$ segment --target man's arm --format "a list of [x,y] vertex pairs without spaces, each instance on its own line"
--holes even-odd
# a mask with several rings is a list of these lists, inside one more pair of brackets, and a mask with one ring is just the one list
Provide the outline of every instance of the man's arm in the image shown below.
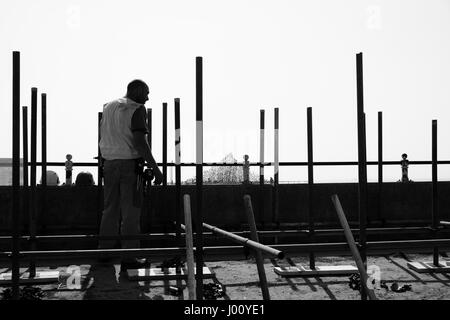
[[149,165],[153,169],[153,173],[155,177],[155,184],[160,184],[162,181],[162,174],[153,156],[145,135],[146,135],[148,131],[146,123],[146,115],[145,108],[141,107],[133,114],[131,127],[132,128],[134,143],[136,149],[140,155]]
[[139,153],[150,166],[153,170],[159,169],[155,160],[152,154],[148,143],[144,132],[140,131],[134,131],[133,134],[136,149],[137,149]]

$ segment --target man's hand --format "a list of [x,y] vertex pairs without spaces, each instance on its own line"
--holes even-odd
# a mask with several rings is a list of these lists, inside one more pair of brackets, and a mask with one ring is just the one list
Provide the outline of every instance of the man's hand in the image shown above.
[[163,175],[162,173],[158,167],[157,167],[153,170],[154,178],[155,176],[154,185],[160,185],[162,183],[163,179]]

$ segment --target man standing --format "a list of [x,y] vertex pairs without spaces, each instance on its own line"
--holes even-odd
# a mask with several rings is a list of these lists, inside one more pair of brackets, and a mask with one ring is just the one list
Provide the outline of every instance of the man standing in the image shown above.
[[[128,84],[126,96],[108,103],[104,106],[100,129],[101,137],[99,145],[104,164],[104,208],[100,228],[100,236],[111,236],[118,235],[120,230],[121,235],[136,235],[140,233],[141,197],[142,189],[139,185],[141,180],[139,176],[142,172],[142,164],[144,159],[153,171],[155,178],[155,184],[162,184],[162,174],[153,157],[145,136],[148,132],[146,121],[146,111],[144,105],[148,99],[149,89],[146,83],[140,80],[134,80]],[[122,259],[121,271],[149,266],[145,259],[128,259]],[[122,240],[122,248],[139,248],[140,244],[139,240]],[[98,247],[102,249],[114,247],[115,240],[101,240]],[[120,217],[122,222],[119,227]]]

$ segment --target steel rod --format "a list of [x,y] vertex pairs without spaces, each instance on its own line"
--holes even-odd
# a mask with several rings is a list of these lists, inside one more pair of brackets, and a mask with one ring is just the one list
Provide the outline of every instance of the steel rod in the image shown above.
[[196,295],[198,300],[203,300],[203,237],[202,233],[203,215],[202,207],[203,203],[203,62],[202,57],[196,57],[196,216],[195,222],[196,230]]
[[[30,242],[30,250],[36,250],[36,242],[35,237],[37,234],[38,219],[37,214],[37,201],[36,178],[36,169],[37,147],[37,88],[33,87],[31,90],[31,127],[30,138],[31,142],[30,149],[30,186],[29,227],[31,239]],[[35,275],[36,269],[35,261],[31,260],[29,265],[30,275]]]
[[[42,164],[41,169],[41,196],[40,200],[41,204],[39,214],[40,219],[41,223],[45,221],[45,215],[47,211],[47,150],[47,97],[46,93],[42,93],[41,96],[41,160]],[[34,276],[34,273],[29,275]]]
[[[158,211],[162,213],[166,210],[167,204],[167,104],[165,101],[162,105],[162,161],[163,159],[162,168],[162,173],[163,177],[162,184],[162,192],[159,199],[158,204]],[[163,227],[164,231],[168,231],[166,229],[169,224],[165,223]]]
[[21,216],[20,203],[21,199],[20,192],[20,52],[14,50],[13,54],[12,79],[12,204],[11,219],[12,223],[11,227],[12,231],[12,263],[11,267],[12,271],[12,297],[15,301],[19,299],[19,276],[20,263],[19,259],[20,249],[20,244],[19,239],[20,233],[19,229],[20,225],[20,214]]
[[[439,207],[438,200],[438,189],[437,158],[437,120],[432,120],[432,220],[432,226],[433,230],[437,229],[439,221],[439,215],[438,211]],[[433,248],[433,263],[435,266],[439,266],[439,249],[437,246]]]
[[176,162],[175,171],[175,182],[176,186],[175,195],[175,207],[176,225],[177,243],[181,244],[181,219],[182,221],[181,204],[182,200],[181,193],[181,166],[180,168],[181,153],[180,116],[180,99],[176,97],[174,101],[175,129],[175,164]]
[[[156,240],[161,239],[170,239],[176,237],[176,233],[152,233],[150,234],[126,235],[106,236],[102,236],[94,234],[76,235],[47,235],[35,236],[34,239],[41,241],[81,240],[88,240],[92,239],[99,240],[133,240],[152,239]],[[366,233],[376,235],[388,233],[398,234],[402,232],[406,232],[410,233],[415,232],[430,232],[434,231],[427,227],[395,227],[393,228],[368,228]],[[309,231],[307,230],[274,230],[272,231],[257,231],[259,237],[272,237],[276,236],[281,237],[289,237],[301,235],[308,235]],[[342,234],[343,229],[315,229],[315,236],[321,236],[338,235]],[[251,231],[241,231],[232,233],[239,236],[248,236]],[[21,235],[18,240],[28,241],[32,238],[28,235]],[[13,237],[9,236],[0,236],[0,241],[11,241]],[[212,236],[217,237],[213,232],[203,232],[203,236]],[[352,233],[356,235],[359,233],[359,229],[351,229]],[[444,225],[450,225],[450,222],[443,221],[439,222]],[[181,236],[183,237],[186,235],[181,232]],[[445,228],[440,231],[446,231]]]
[[225,237],[238,243],[251,248],[255,250],[259,250],[279,259],[284,259],[284,252],[274,249],[273,248],[240,236],[236,235],[232,233],[208,224],[203,222],[203,227],[213,232]]
[[332,200],[337,212],[339,220],[344,230],[344,233],[356,264],[360,275],[361,280],[361,284],[363,289],[361,292],[361,296],[363,296],[363,291],[369,296],[370,300],[377,300],[374,291],[367,286],[368,280],[368,276],[366,272],[366,267],[359,252],[349,226],[344,212],[340,203],[339,199],[337,195],[333,195]]
[[259,219],[263,224],[264,220],[264,148],[265,140],[264,142],[265,136],[265,110],[260,110],[260,156],[259,171],[260,175],[259,184],[259,189],[258,198],[259,202],[258,211]]
[[[338,162],[313,162],[313,166],[357,166],[359,162],[355,161],[342,161]],[[233,163],[219,163],[213,162],[211,163],[202,163],[203,166],[235,166],[242,167],[243,163],[239,162]],[[308,162],[279,162],[279,166],[308,166]],[[81,162],[75,163],[74,161],[73,166],[92,167],[98,166],[96,162]],[[432,161],[409,161],[409,165],[432,165]],[[261,165],[266,166],[271,166],[275,164],[272,162],[266,162],[262,163],[258,162],[251,162],[248,166],[255,166],[260,167]],[[384,161],[381,163],[385,166],[386,165],[394,165],[396,166],[400,165],[400,161]],[[47,162],[47,166],[65,166],[65,162]],[[180,163],[180,166],[185,167],[195,167],[198,163]],[[450,161],[445,160],[436,161],[438,165],[446,165],[450,164]],[[379,162],[377,161],[367,161],[366,164],[369,165],[377,165],[378,167]],[[166,166],[176,166],[175,163],[168,162]],[[43,164],[40,162],[36,162],[36,166],[40,166]],[[157,165],[162,166],[163,163],[157,163]],[[0,164],[0,168],[1,167],[6,165]]]
[[97,230],[100,230],[100,228],[102,213],[104,204],[103,203],[103,185],[102,181],[103,177],[103,162],[100,147],[101,134],[102,112],[98,112],[98,134],[97,163],[97,202]]
[[274,175],[273,198],[273,222],[279,225],[279,108],[274,108]]
[[164,102],[162,105],[163,116],[162,119],[162,153],[163,167],[162,165],[163,171],[162,169],[163,177],[163,181],[162,183],[163,187],[167,187],[167,103]]
[[[309,238],[309,242],[313,242],[314,228],[314,204],[313,200],[314,188],[313,160],[313,139],[312,116],[312,108],[308,106],[307,111],[307,139],[308,169],[308,210]],[[315,259],[314,252],[310,252],[309,257],[309,261],[310,269],[313,270],[315,269]]]
[[383,128],[382,121],[382,113],[380,110],[378,113],[378,188],[377,203],[378,219],[382,221],[384,220],[383,217],[382,205],[383,193],[383,135],[382,126]]
[[[270,296],[268,288],[267,280],[264,267],[264,262],[261,251],[255,249],[254,251],[260,283],[260,285],[264,301],[265,300],[270,300]],[[246,211],[247,219],[249,224],[251,236],[251,240],[255,242],[259,243],[256,225],[250,196],[248,195],[244,195],[245,213]]]
[[23,181],[23,207],[22,212],[28,214],[29,210],[29,177],[28,173],[29,169],[28,158],[28,110],[27,106],[22,106],[22,126],[23,132],[22,130],[23,142]]
[[[364,100],[363,95],[363,57],[361,52],[356,55],[357,101],[357,118],[358,140],[358,209],[360,228],[359,238],[360,252],[365,271],[366,265],[366,255],[365,251],[366,239],[366,235],[365,231],[367,222],[367,176],[366,153],[365,128]],[[367,298],[364,291],[362,291],[361,296],[362,300],[366,300]]]
[[[45,258],[96,257],[117,257],[124,256],[134,257],[139,256],[160,257],[164,258],[182,256],[185,252],[185,247],[176,247],[174,248],[152,248],[130,249],[104,249],[82,250],[63,250],[41,251],[20,251],[20,258],[23,260]],[[437,245],[443,248],[450,248],[450,239],[427,239],[423,240],[408,240],[386,241],[367,242],[368,252],[380,250],[413,249],[428,249]],[[333,252],[349,252],[349,247],[347,242],[339,242],[335,243],[285,244],[271,245],[273,249],[281,251],[287,254],[295,254],[306,253],[311,251],[332,253]],[[243,246],[211,246],[203,248],[205,256],[209,256],[227,254],[240,254],[244,255]],[[13,252],[0,252],[0,258],[5,258],[10,259]]]
[[184,214],[185,220],[186,240],[185,238],[186,244],[186,259],[188,274],[187,284],[188,290],[189,300],[196,300],[195,277],[194,250],[193,252],[193,242],[192,225],[191,212],[190,195],[184,195]]

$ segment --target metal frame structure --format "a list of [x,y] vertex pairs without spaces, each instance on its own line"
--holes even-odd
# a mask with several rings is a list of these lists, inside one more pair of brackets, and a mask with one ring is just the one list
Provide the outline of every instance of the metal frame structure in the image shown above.
[[[375,232],[374,228],[370,229],[366,227],[367,201],[367,165],[379,165],[379,200],[381,204],[382,165],[398,165],[400,161],[382,161],[382,115],[378,112],[378,152],[378,161],[367,161],[366,154],[365,116],[363,106],[362,63],[362,52],[356,55],[358,116],[358,161],[334,162],[313,162],[312,115],[312,108],[307,108],[308,124],[308,162],[279,162],[277,156],[274,163],[264,161],[264,110],[261,110],[261,140],[260,161],[249,165],[260,167],[260,186],[264,185],[264,166],[308,166],[309,205],[308,210],[308,231],[294,230],[293,233],[307,233],[311,240],[306,244],[274,244],[272,248],[288,253],[309,253],[311,269],[315,266],[315,252],[348,251],[348,243],[313,243],[313,237],[322,234],[343,231],[338,229],[330,230],[315,230],[314,221],[313,193],[314,187],[313,166],[334,166],[359,165],[359,215],[360,219],[359,236],[361,257],[364,264],[368,251],[398,248],[433,248],[434,263],[438,262],[438,247],[450,248],[450,239],[438,239],[437,233],[439,229],[437,177],[437,164],[450,164],[450,161],[437,161],[437,120],[432,121],[432,161],[410,161],[410,164],[432,164],[432,184],[433,188],[432,207],[432,225],[433,239],[371,242],[366,240],[366,232]],[[12,259],[12,278],[13,298],[17,299],[19,292],[19,272],[20,260],[31,260],[30,269],[35,271],[34,259],[65,256],[66,257],[109,257],[142,255],[167,257],[172,255],[179,256],[185,254],[185,248],[110,249],[96,250],[72,250],[38,251],[34,249],[30,251],[20,251],[20,240],[29,240],[33,243],[39,239],[94,239],[106,238],[95,235],[86,235],[40,236],[36,234],[37,213],[36,206],[36,167],[41,166],[43,171],[42,188],[46,188],[46,178],[45,169],[49,166],[64,166],[64,162],[46,162],[46,95],[42,93],[42,162],[36,162],[37,102],[37,88],[31,88],[31,126],[30,201],[29,205],[30,237],[21,237],[19,233],[21,209],[20,205],[21,197],[19,177],[20,160],[20,54],[17,50],[13,54],[13,128],[12,132],[13,148],[12,237],[0,237],[0,240],[12,241],[12,252],[0,252],[0,258]],[[180,171],[182,166],[196,166],[196,206],[194,214],[196,269],[196,291],[197,299],[202,299],[203,269],[204,256],[219,254],[242,254],[242,246],[229,246],[203,247],[203,237],[209,234],[203,232],[203,166],[242,166],[242,163],[203,163],[203,61],[202,57],[196,57],[196,163],[181,163],[179,156],[180,139],[179,112],[179,100],[175,99],[176,145],[176,163],[167,163],[167,157],[163,156],[162,165],[166,172],[168,166],[177,166],[176,180],[180,184]],[[97,166],[99,171],[98,176],[99,199],[102,194],[101,154],[99,149],[97,163],[82,162],[74,163],[74,166]],[[27,122],[27,108],[23,107],[24,141],[24,168],[28,169]],[[174,235],[166,233],[161,235],[142,235],[109,237],[117,239],[163,237]],[[276,142],[279,127],[278,118],[278,108],[275,108],[275,120]],[[167,112],[163,118],[163,137],[167,137]],[[292,233],[281,231],[272,231],[272,235],[291,235]],[[273,208],[275,219],[278,215],[278,200]],[[278,180],[274,185],[274,194],[278,195]],[[148,122],[151,123],[151,109],[147,109]],[[28,174],[24,175],[24,186],[28,186]],[[167,143],[163,143],[163,155],[166,155]],[[263,206],[260,198],[259,214],[262,215]],[[177,225],[180,225],[181,214],[177,213]],[[176,235],[180,240],[181,232],[178,228]],[[152,134],[150,130],[148,137],[150,146]],[[266,236],[269,234],[259,231],[258,235]],[[389,228],[379,228],[379,231],[389,231]],[[24,201],[28,201],[28,194],[24,194]],[[101,120],[101,113],[98,114],[99,125]],[[99,213],[101,212],[101,204],[99,200]],[[178,190],[177,197],[182,195]],[[378,216],[383,217],[380,210]],[[275,148],[277,155],[278,143]],[[166,181],[162,187],[167,187]]]

